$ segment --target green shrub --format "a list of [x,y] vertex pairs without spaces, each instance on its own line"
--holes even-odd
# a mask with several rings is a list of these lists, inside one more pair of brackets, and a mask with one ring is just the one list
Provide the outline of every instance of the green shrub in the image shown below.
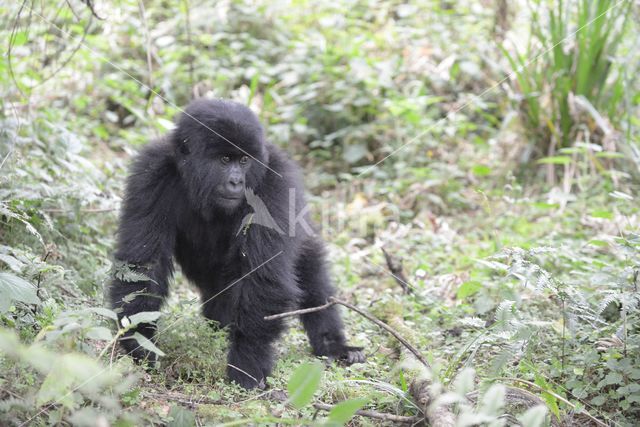
[[518,95],[518,109],[523,123],[532,138],[525,160],[542,156],[551,156],[559,149],[572,146],[579,128],[582,124],[571,109],[572,96],[583,96],[600,114],[607,117],[615,124],[624,93],[623,82],[613,59],[624,33],[632,1],[603,0],[599,1],[585,0],[570,1],[554,0],[549,10],[545,6],[546,2],[538,0],[531,9],[531,38],[526,51],[513,54],[502,48],[513,69]]

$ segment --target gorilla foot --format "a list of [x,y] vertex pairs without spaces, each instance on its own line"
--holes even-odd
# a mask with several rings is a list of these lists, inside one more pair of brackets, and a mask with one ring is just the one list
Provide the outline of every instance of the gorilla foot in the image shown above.
[[359,363],[363,363],[366,361],[366,357],[363,351],[363,347],[349,346],[345,345],[328,357],[330,358],[328,359],[337,361],[348,366],[354,364]]
[[343,351],[336,359],[341,362],[347,365],[350,365],[358,363],[363,363],[366,361],[366,357],[363,351],[363,347],[349,346],[344,346]]

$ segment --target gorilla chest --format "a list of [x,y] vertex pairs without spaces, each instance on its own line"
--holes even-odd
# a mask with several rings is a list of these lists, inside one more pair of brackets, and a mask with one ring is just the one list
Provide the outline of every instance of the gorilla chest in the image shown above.
[[201,224],[194,224],[178,230],[175,253],[177,261],[188,278],[196,282],[200,282],[227,275],[234,275],[238,266],[236,262],[239,250],[230,226],[208,226]]

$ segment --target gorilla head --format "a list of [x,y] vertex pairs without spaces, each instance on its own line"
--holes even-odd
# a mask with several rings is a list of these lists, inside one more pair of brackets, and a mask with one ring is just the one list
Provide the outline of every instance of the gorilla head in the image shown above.
[[248,108],[235,102],[201,99],[192,102],[180,117],[173,138],[179,172],[183,180],[191,204],[206,218],[211,218],[215,213],[232,214],[244,203],[246,187],[255,189],[263,179],[269,161],[263,128],[255,114]]

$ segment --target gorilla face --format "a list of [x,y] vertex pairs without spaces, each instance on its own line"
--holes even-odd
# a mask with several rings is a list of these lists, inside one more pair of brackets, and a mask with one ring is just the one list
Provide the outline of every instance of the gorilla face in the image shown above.
[[254,113],[242,104],[218,101],[203,100],[193,102],[179,119],[177,128],[173,136],[180,174],[191,205],[206,218],[211,219],[217,212],[230,215],[243,205],[246,187],[255,188],[261,182],[266,170],[265,165],[268,161],[263,129]]
[[246,180],[246,176],[247,172],[251,166],[250,159],[247,155],[241,154],[230,153],[218,155],[214,162],[214,175],[218,177],[217,184],[213,190],[212,197],[213,202],[217,204],[226,211],[234,211],[241,205],[245,198]]

